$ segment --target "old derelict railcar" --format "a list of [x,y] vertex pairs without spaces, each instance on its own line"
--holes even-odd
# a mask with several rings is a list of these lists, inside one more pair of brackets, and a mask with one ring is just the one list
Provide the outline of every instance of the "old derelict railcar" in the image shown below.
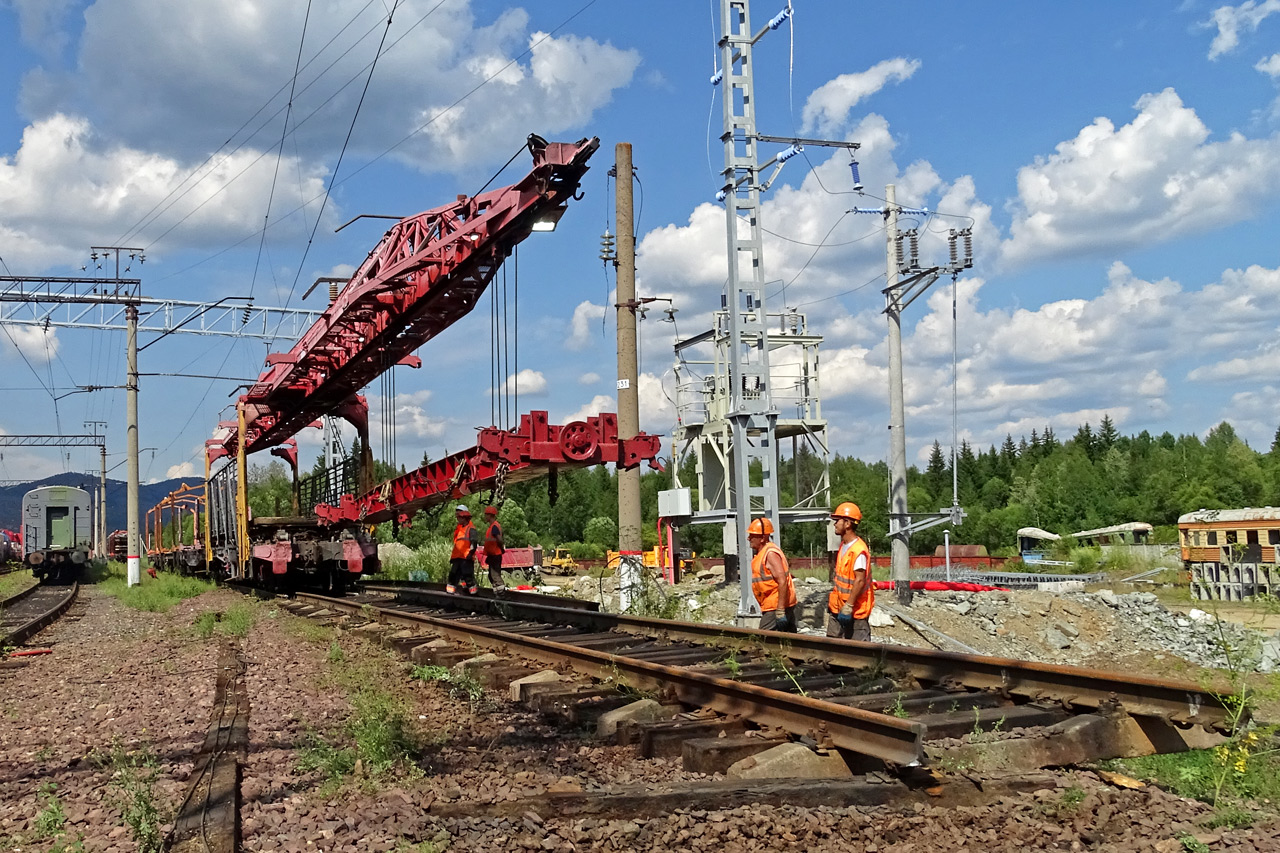
[[79,580],[89,558],[92,540],[91,498],[86,490],[68,486],[49,486],[30,490],[22,499],[23,559],[36,578],[46,583],[65,583]]
[[1260,594],[1280,594],[1280,507],[1212,510],[1204,509],[1182,515],[1178,521],[1182,561],[1190,576],[1192,597],[1199,599],[1236,600],[1251,599]]

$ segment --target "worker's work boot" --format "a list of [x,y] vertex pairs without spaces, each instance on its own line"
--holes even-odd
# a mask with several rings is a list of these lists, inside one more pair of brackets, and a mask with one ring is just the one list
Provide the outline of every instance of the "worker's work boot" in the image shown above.
[[474,595],[478,594],[478,585],[471,585],[468,590],[470,595]]
[[447,594],[456,594],[456,589],[455,584],[449,583],[445,585],[445,590]]

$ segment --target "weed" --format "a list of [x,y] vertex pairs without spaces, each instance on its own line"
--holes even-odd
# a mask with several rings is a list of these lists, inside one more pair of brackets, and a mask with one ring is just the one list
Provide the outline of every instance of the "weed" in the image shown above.
[[153,612],[165,612],[177,603],[214,589],[213,582],[166,572],[158,573],[155,579],[143,572],[139,584],[132,587],[128,586],[123,564],[111,563],[106,575],[98,584],[100,590],[119,599],[126,606],[139,610]]
[[1254,821],[1254,814],[1246,809],[1236,806],[1230,806],[1218,810],[1208,819],[1201,823],[1208,829],[1223,828],[1234,829],[1239,828],[1248,828]]
[[299,617],[285,619],[282,624],[287,632],[305,641],[318,644],[330,642],[333,636],[333,629],[327,627],[305,618]]
[[1184,832],[1176,836],[1176,840],[1180,842],[1188,853],[1211,853],[1211,849],[1209,846],[1195,838],[1195,836]]
[[980,709],[974,707],[974,725],[970,734],[975,739],[980,737],[984,732],[981,723],[981,716]]
[[885,710],[889,715],[900,718],[905,718],[909,716],[909,712],[904,708],[902,698],[903,694],[900,692],[896,694],[894,703]]
[[393,853],[441,853],[445,848],[441,846],[434,841],[423,841],[412,844],[402,838],[393,849]]
[[118,741],[112,745],[109,761],[111,776],[108,788],[108,801],[120,810],[125,823],[132,829],[134,839],[142,853],[158,853],[162,849],[161,822],[155,798],[154,788],[158,775],[156,759],[149,747],[142,746],[132,752],[127,751]]
[[959,700],[953,700],[950,705],[949,709],[949,713],[954,714],[960,710],[960,704]]
[[196,618],[193,624],[193,628],[197,636],[201,639],[207,639],[212,636],[219,618],[220,614],[211,610],[207,610],[200,613]]
[[721,661],[732,679],[737,679],[740,675],[742,667],[741,663],[735,653],[731,653]]
[[341,646],[335,638],[330,644],[327,655],[328,664],[338,664],[345,661],[345,654]]
[[223,617],[219,632],[227,636],[246,637],[256,618],[256,611],[254,605],[248,602],[237,602],[228,607]]
[[1006,717],[1002,716],[993,723],[990,730],[993,733],[997,733],[1001,731],[1006,721]]
[[38,788],[38,797],[45,802],[44,807],[37,817],[32,828],[36,838],[42,840],[52,839],[63,831],[66,823],[66,815],[61,803],[56,795],[57,785],[51,782],[45,782]]
[[484,688],[471,672],[464,670],[456,671],[447,667],[434,665],[413,666],[412,676],[421,680],[445,684],[451,696],[467,699],[473,716],[483,702]]
[[39,749],[33,756],[34,759],[39,762],[45,762],[54,755],[54,747],[50,744],[46,744]]
[[784,641],[773,647],[768,648],[769,661],[771,669],[781,672],[790,680],[799,695],[804,696],[808,695],[797,679],[795,673],[791,667],[788,653],[790,649],[790,644]]
[[1086,791],[1081,787],[1077,785],[1073,785],[1064,790],[1061,799],[1062,805],[1068,808],[1073,809],[1077,808],[1083,801],[1087,795]]
[[404,707],[386,692],[365,689],[352,696],[354,715],[348,722],[347,727],[356,744],[356,752],[367,775],[380,776],[402,761],[407,763],[417,751]]
[[964,773],[973,768],[974,764],[971,760],[958,758],[953,756],[944,756],[936,762],[936,767],[944,772],[958,774]]
[[355,750],[348,748],[342,748],[335,746],[313,731],[309,733],[306,741],[299,751],[298,770],[304,773],[319,769],[328,783],[335,786],[354,771],[356,760]]

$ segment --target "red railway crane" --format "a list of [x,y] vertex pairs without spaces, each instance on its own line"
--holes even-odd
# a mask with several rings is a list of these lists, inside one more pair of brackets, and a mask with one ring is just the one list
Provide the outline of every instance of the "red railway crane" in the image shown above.
[[627,468],[656,460],[661,445],[655,435],[619,440],[616,415],[608,413],[560,426],[549,424],[546,412],[531,412],[515,430],[481,429],[476,446],[430,464],[358,496],[343,495],[334,507],[321,503],[308,516],[249,519],[243,455],[268,448],[289,461],[297,478],[296,446],[278,446],[323,415],[340,415],[357,427],[365,455],[361,490],[369,489],[368,407],[358,391],[395,364],[422,365],[413,351],[471,311],[513,247],[535,230],[551,230],[574,195],[600,140],[593,138],[571,143],[550,143],[530,134],[533,169],[518,183],[399,220],[387,233],[317,321],[287,353],[267,355],[267,368],[239,400],[239,418],[223,423],[206,445],[207,466],[222,455],[240,459],[236,480],[210,476],[206,537],[208,560],[220,563],[231,574],[284,575],[292,568],[324,575],[338,589],[348,576],[376,566],[376,546],[367,534],[367,525],[389,520],[408,522],[418,510],[485,489],[559,470],[608,462]]

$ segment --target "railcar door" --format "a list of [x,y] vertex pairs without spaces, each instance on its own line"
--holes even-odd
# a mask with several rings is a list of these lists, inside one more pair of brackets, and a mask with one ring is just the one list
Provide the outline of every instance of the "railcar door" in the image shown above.
[[74,535],[73,522],[70,516],[70,508],[65,506],[60,507],[50,506],[46,508],[46,548],[65,548],[74,546]]

